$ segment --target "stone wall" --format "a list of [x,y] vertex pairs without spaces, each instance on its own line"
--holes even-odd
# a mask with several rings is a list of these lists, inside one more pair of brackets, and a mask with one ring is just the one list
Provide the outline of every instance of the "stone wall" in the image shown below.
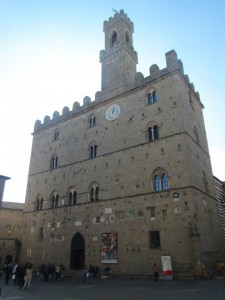
[[0,210],[0,268],[4,266],[7,256],[11,257],[13,263],[19,260],[22,248],[22,239],[24,231],[24,220],[23,209],[11,208],[5,208],[4,206],[7,206],[12,203],[3,202],[3,207]]

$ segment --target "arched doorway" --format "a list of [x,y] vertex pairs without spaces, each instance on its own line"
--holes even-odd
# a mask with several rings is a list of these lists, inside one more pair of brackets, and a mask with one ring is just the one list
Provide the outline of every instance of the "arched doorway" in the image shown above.
[[70,265],[70,269],[76,270],[80,270],[84,268],[85,260],[85,241],[83,237],[80,233],[76,233],[73,237],[71,243],[71,252]]
[[6,255],[5,262],[5,264],[11,264],[12,262],[12,255]]

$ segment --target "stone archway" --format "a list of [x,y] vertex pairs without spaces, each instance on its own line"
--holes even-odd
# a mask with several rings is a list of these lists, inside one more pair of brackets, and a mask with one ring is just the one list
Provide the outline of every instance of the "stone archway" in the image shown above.
[[5,264],[11,264],[13,260],[13,259],[12,255],[6,255],[5,262]]
[[80,233],[76,233],[73,237],[71,243],[71,250],[70,265],[70,269],[75,270],[80,270],[84,268],[85,260],[85,242],[84,238]]

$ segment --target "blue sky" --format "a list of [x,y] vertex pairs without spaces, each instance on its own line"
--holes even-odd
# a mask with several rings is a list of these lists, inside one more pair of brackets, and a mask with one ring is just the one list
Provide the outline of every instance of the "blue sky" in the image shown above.
[[89,96],[94,99],[95,94],[101,87],[101,65],[99,61],[99,53],[104,47],[103,21],[114,15],[113,9],[118,10],[123,9],[134,24],[134,47],[138,54],[138,60],[137,71],[142,72],[144,76],[149,76],[149,67],[153,64],[158,64],[160,69],[166,66],[165,53],[174,49],[183,63],[185,74],[189,75],[190,80],[200,94],[202,103],[205,107],[204,114],[213,171],[214,175],[221,180],[225,180],[225,140],[224,135],[225,123],[224,119],[225,113],[224,97],[225,93],[225,0],[201,0],[122,1],[118,1],[34,0],[0,0],[0,99],[1,103],[0,132],[1,143],[0,152],[0,174],[11,177],[5,187],[4,201],[24,202],[32,142],[32,131],[36,119],[43,121],[46,114],[52,117],[54,111],[62,112],[63,107],[67,106],[71,109],[74,102],[78,101],[82,103],[85,96]]

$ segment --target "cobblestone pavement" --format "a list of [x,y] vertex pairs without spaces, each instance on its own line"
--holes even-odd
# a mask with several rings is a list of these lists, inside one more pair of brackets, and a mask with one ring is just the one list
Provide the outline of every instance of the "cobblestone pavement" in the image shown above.
[[4,281],[2,278],[0,281],[1,292],[0,299],[11,300],[74,300],[148,300],[154,300],[158,299],[169,300],[216,300],[225,298],[225,277],[219,277],[209,280],[176,280],[168,281],[160,280],[156,283],[150,279],[129,279],[109,278],[105,279],[95,278],[89,278],[88,282],[84,283],[78,278],[65,277],[62,281],[57,282],[53,281],[49,281],[48,283],[42,282],[36,278],[33,279],[30,290],[23,291],[11,283],[6,286]]

